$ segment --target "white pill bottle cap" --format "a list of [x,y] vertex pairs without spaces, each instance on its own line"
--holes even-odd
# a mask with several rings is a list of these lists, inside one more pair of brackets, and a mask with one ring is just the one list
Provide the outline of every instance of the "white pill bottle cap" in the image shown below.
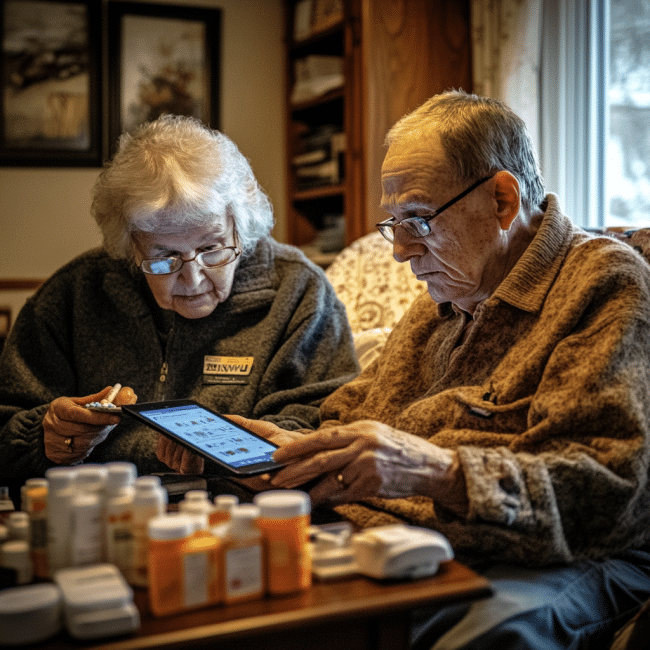
[[260,508],[260,517],[268,519],[288,519],[310,514],[311,508],[311,502],[308,494],[304,492],[296,490],[272,490],[257,494],[254,499],[254,503]]

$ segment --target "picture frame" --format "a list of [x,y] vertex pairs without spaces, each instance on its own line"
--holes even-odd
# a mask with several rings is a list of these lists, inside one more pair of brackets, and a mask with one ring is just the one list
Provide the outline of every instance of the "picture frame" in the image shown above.
[[168,113],[194,116],[211,128],[219,129],[220,113],[220,74],[221,10],[195,7],[131,2],[110,2],[108,6],[109,18],[109,143],[109,155],[114,152],[120,135],[164,113]]
[[102,128],[101,37],[101,4],[94,0],[0,0],[0,166],[99,166],[102,158]]

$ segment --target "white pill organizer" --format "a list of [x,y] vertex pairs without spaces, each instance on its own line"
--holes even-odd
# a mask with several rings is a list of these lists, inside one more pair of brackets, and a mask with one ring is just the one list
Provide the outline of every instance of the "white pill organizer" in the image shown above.
[[111,564],[96,564],[92,565],[62,569],[56,572],[54,579],[62,594],[65,624],[70,634],[79,639],[94,639],[124,634],[137,630],[140,625],[140,614],[133,602],[133,591],[117,568]]
[[34,584],[8,588],[0,591],[0,647],[8,646],[13,647],[31,644],[40,643],[55,635],[62,629],[61,612],[62,607],[60,591],[54,584]]
[[438,571],[440,563],[453,559],[454,553],[449,541],[441,533],[427,529],[399,524],[370,528],[351,537],[353,545],[358,572],[377,579],[420,578],[433,575]]

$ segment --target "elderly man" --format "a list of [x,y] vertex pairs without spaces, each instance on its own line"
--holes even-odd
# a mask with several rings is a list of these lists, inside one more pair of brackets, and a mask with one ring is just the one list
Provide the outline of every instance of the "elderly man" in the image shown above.
[[493,580],[494,596],[474,604],[444,609],[421,618],[415,637],[417,648],[604,648],[617,628],[650,594],[648,451],[650,428],[650,267],[631,247],[608,238],[589,236],[562,214],[556,195],[546,194],[524,123],[500,102],[453,91],[434,97],[390,129],[382,172],[383,206],[391,217],[377,226],[394,247],[394,256],[428,284],[429,295],[418,299],[393,331],[378,361],[323,402],[319,431],[299,438],[264,422],[247,424],[285,443],[275,457],[289,465],[270,480],[274,486],[292,487],[321,476],[311,494],[314,501],[338,504],[338,512],[362,527],[398,521],[439,529],[449,538],[459,558],[476,566]]

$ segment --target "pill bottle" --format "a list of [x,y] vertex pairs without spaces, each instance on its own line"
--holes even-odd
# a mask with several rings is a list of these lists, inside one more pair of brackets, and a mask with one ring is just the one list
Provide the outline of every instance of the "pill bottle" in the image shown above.
[[76,566],[100,563],[103,561],[103,541],[102,507],[100,495],[94,492],[76,493],[71,501],[71,527],[72,533],[70,539],[70,566]]
[[20,492],[21,504],[21,508],[23,511],[26,510],[26,494],[28,489],[34,487],[48,487],[48,480],[45,478],[28,478],[22,486]]
[[179,512],[186,514],[204,515],[206,519],[206,528],[209,523],[209,519],[214,509],[214,505],[209,500],[208,492],[203,490],[191,490],[186,492],[183,499],[178,503]]
[[129,562],[125,577],[132,586],[143,587],[148,586],[147,572],[148,535],[147,530],[148,521],[165,513],[167,504],[167,493],[158,476],[143,476],[136,479],[134,483],[135,491],[133,497],[133,552]]
[[[89,463],[76,467],[75,478],[75,489],[78,494],[85,494],[94,493],[99,497],[100,519],[100,523],[103,528],[105,517],[104,513],[105,499],[106,492],[105,492],[107,473],[106,466],[94,463]],[[106,550],[105,535],[102,529],[101,535],[100,562],[106,561]]]
[[128,462],[112,462],[105,465],[106,475],[104,494],[104,508],[103,512],[106,555],[106,560],[119,568],[123,575],[127,572],[133,553],[134,536],[133,529],[133,499],[135,490],[134,483],[137,477],[137,470],[135,464]]
[[233,495],[219,495],[214,498],[214,507],[209,517],[209,522],[211,526],[215,526],[230,520],[230,512],[233,507],[239,504],[239,500],[237,496]]
[[75,469],[71,467],[54,467],[47,470],[45,474],[48,481],[47,534],[47,555],[49,576],[53,577],[56,571],[70,566],[70,533],[72,525],[72,500],[76,493],[74,487]]
[[183,565],[181,550],[183,543],[194,532],[194,525],[190,518],[180,515],[163,515],[149,519],[147,526],[149,542],[148,565],[149,587],[148,591],[150,608],[153,614],[157,616],[162,616],[184,610],[184,588]]
[[311,550],[308,542],[311,508],[309,494],[296,490],[272,490],[257,494],[253,501],[261,508],[258,524],[262,532],[265,545],[266,584],[268,594],[279,595],[294,593],[308,588],[311,584]]
[[8,539],[21,539],[30,544],[30,519],[28,513],[21,511],[15,511],[10,513],[6,523],[6,526],[8,530]]
[[152,518],[148,523],[149,550],[148,557],[149,585],[149,600],[152,613],[157,616],[161,616],[184,610],[221,602],[221,568],[220,543],[216,538],[209,536],[195,536],[197,523],[191,515],[173,514]]
[[15,507],[9,493],[9,487],[5,486],[0,486],[0,524],[4,524],[7,516],[11,512],[15,510]]
[[5,568],[16,570],[16,581],[18,585],[24,585],[30,583],[33,578],[33,565],[28,543],[23,540],[11,540],[3,543],[0,547],[0,565]]
[[104,527],[107,562],[116,565],[124,576],[129,571],[134,555],[134,509],[133,504],[135,491],[133,486],[125,486],[115,490],[106,500],[104,510]]
[[107,474],[106,466],[90,463],[76,467],[75,476],[75,487],[77,491],[81,493],[92,492],[97,492],[103,498]]
[[137,468],[133,463],[124,461],[114,461],[104,465],[106,473],[105,484],[105,491],[108,496],[117,490],[129,485],[133,485],[137,477]]
[[222,587],[223,561],[221,541],[208,531],[208,523],[206,515],[179,515],[188,517],[192,523],[193,531],[181,546],[181,551],[183,567],[183,599],[185,608],[193,608],[223,602]]
[[24,509],[28,514],[30,525],[30,531],[29,535],[31,556],[33,565],[34,576],[38,578],[47,578],[49,575],[47,560],[47,526],[48,488],[45,486],[37,486],[35,487],[29,486],[26,491],[26,505]]
[[238,602],[260,598],[265,594],[265,580],[263,542],[262,535],[257,523],[260,512],[259,506],[251,504],[233,506],[230,515],[229,522],[223,526],[224,533],[223,542],[223,559],[224,563],[223,580],[224,602],[229,603]]

